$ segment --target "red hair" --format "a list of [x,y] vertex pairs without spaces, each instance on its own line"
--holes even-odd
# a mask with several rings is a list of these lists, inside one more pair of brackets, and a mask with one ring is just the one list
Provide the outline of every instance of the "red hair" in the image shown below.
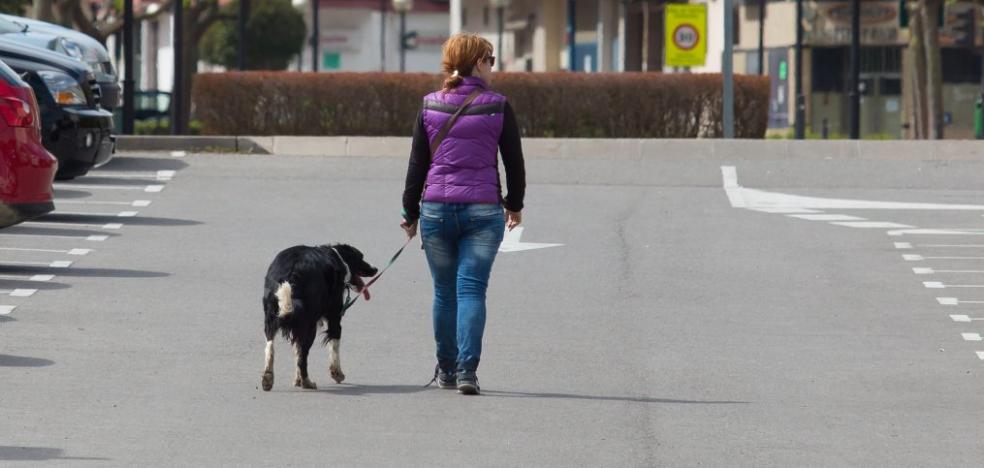
[[473,69],[479,61],[492,55],[493,49],[492,43],[475,33],[459,33],[450,37],[444,44],[442,50],[442,70],[446,76],[443,86],[445,91],[452,89],[460,85],[464,76],[471,76]]

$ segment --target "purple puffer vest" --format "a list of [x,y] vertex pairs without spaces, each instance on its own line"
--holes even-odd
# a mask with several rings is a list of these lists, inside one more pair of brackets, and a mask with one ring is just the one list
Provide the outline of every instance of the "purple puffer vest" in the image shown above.
[[440,130],[456,110],[475,89],[485,90],[462,113],[433,155],[422,199],[427,202],[462,203],[499,203],[501,194],[498,173],[498,145],[503,125],[503,115],[506,97],[488,90],[484,81],[476,77],[464,77],[463,83],[456,88],[447,92],[440,91],[429,94],[424,98],[423,111],[423,120],[428,139],[432,142]]

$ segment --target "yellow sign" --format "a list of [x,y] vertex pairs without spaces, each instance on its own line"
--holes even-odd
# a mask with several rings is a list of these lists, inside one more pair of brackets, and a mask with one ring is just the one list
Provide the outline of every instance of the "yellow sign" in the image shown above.
[[689,67],[704,66],[707,47],[707,11],[706,4],[667,4],[665,20],[665,62],[667,66],[678,67]]

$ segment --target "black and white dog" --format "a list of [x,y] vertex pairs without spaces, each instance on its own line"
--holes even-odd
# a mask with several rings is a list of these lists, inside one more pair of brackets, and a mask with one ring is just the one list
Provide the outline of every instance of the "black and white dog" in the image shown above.
[[308,378],[307,360],[310,349],[315,340],[319,325],[323,320],[328,325],[324,341],[329,347],[329,369],[332,379],[340,384],[345,378],[340,366],[339,351],[343,310],[343,300],[346,288],[352,288],[369,300],[369,294],[361,277],[372,277],[378,270],[363,260],[363,254],[355,248],[345,244],[314,246],[296,246],[281,251],[272,262],[266,274],[263,301],[265,316],[266,358],[262,381],[262,390],[269,391],[273,387],[274,338],[278,330],[294,345],[297,367],[294,385],[308,389],[315,389],[317,385]]

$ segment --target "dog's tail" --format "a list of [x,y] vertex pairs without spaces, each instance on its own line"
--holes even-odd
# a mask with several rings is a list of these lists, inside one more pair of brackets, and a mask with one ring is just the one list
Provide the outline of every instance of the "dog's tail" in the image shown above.
[[292,313],[294,308],[292,296],[292,285],[287,281],[283,281],[275,294],[277,298],[279,311],[278,316],[282,318]]

